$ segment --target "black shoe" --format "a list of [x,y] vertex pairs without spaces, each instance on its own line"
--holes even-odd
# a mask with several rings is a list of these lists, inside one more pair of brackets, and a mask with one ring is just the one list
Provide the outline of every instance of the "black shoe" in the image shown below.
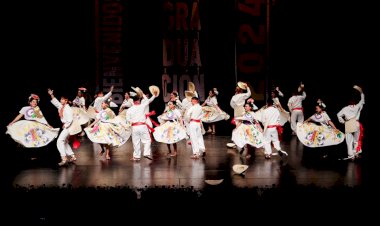
[[288,153],[282,150],[278,150],[278,154],[282,157],[284,156],[288,156]]
[[143,157],[150,160],[152,160],[152,157],[148,155]]

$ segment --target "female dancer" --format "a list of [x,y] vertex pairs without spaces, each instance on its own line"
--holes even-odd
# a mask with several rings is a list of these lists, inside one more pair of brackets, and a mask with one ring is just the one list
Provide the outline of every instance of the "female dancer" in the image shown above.
[[[7,134],[10,134],[13,140],[28,148],[35,148],[44,146],[48,144],[57,137],[59,132],[59,128],[52,128],[48,123],[44,117],[38,105],[40,99],[36,94],[32,94],[28,99],[29,106],[26,106],[21,109],[18,114],[14,119],[7,127]],[[19,120],[24,116],[25,120]]]
[[[96,115],[96,119],[89,127],[85,128],[85,132],[90,140],[95,143],[99,143],[102,147],[102,150],[98,153],[101,157],[106,151],[106,159],[109,160],[111,159],[110,154],[110,149],[111,145],[118,147],[122,145],[129,139],[130,135],[125,129],[123,125],[117,120],[114,112],[109,108],[109,104],[112,99],[108,99],[101,103],[102,110]],[[105,146],[105,151],[103,150]]]
[[209,91],[209,95],[208,97],[202,105],[203,114],[202,121],[206,123],[210,123],[208,127],[208,133],[215,134],[215,122],[223,120],[228,120],[230,117],[227,113],[221,110],[218,105],[217,98],[218,92],[216,88],[213,88],[213,89]]
[[[84,96],[84,95],[86,92],[87,91],[86,88],[80,87],[82,88],[78,88],[77,96],[76,97],[72,102],[72,107],[74,120],[77,120],[80,125],[83,125],[89,123],[90,119],[90,117],[87,113],[86,108],[86,102]],[[83,136],[86,134],[85,133],[83,130],[79,136]]]
[[[181,140],[186,138],[186,131],[184,127],[182,118],[181,113],[177,108],[176,110],[176,106],[173,101],[168,101],[168,107],[169,109],[160,116],[161,125],[155,128],[153,135],[156,141],[166,143],[168,147],[169,152],[167,154],[174,158],[177,154],[177,142],[181,141]],[[170,144],[173,144],[174,151],[172,154],[171,151]]]
[[[320,147],[327,146],[336,145],[340,143],[344,140],[344,134],[340,131],[339,131],[331,120],[327,113],[324,111],[324,107],[319,104],[315,107],[316,113],[310,117],[302,123],[297,123],[297,135],[299,139],[305,146],[310,147]],[[313,123],[308,123],[312,121]]]
[[263,131],[260,125],[256,119],[253,110],[253,102],[251,101],[244,104],[245,113],[241,116],[235,118],[236,127],[232,133],[232,140],[236,145],[239,151],[242,152],[246,146],[248,150],[247,152],[246,159],[251,157],[250,153],[249,146],[253,146],[260,149],[264,144],[263,135]]

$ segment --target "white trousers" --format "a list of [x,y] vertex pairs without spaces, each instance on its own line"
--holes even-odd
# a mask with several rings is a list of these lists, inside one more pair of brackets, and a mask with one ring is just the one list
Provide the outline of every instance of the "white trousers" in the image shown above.
[[297,122],[303,123],[301,122],[304,122],[304,116],[303,111],[299,110],[294,110],[293,112],[292,110],[291,117],[291,126],[292,132],[293,130],[296,134]]
[[360,129],[359,129],[353,133],[348,133],[344,134],[346,135],[347,153],[349,157],[350,157],[354,156],[356,152],[355,148],[358,142],[360,133]]
[[274,148],[277,150],[281,150],[280,143],[279,141],[277,129],[275,127],[273,128],[267,128],[263,135],[264,135],[264,147],[266,156],[267,154],[269,155],[272,153],[271,142],[273,142]]
[[139,125],[135,126],[132,126],[132,140],[134,152],[133,153],[133,157],[136,158],[140,159],[141,157],[141,142],[143,145],[144,150],[143,155],[146,156],[150,156],[151,154],[151,140],[150,136],[149,131],[146,125]]
[[204,140],[203,137],[201,130],[201,126],[200,122],[190,122],[189,125],[189,130],[191,143],[193,154],[198,154],[198,155],[202,154],[205,150]]
[[71,148],[71,147],[68,142],[68,139],[70,135],[68,129],[63,129],[59,136],[57,140],[57,145],[58,151],[59,151],[62,158],[66,156],[69,156],[74,154]]

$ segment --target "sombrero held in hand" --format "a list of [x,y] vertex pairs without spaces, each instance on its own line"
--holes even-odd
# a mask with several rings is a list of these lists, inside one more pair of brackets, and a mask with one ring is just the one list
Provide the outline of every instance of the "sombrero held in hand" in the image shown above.
[[195,90],[195,86],[193,82],[188,82],[188,90],[194,92]]
[[137,95],[141,98],[144,96],[142,95],[144,95],[142,90],[138,87],[133,87],[132,85],[131,89],[132,87],[132,91],[133,89]]
[[247,84],[243,82],[239,81],[237,84],[238,87],[244,90],[248,89],[247,88]]
[[298,92],[302,92],[304,89],[304,85],[301,81],[299,88],[298,86]]
[[362,93],[362,88],[356,85],[354,85],[353,88],[357,90],[361,93]]
[[190,101],[192,97],[196,97],[196,93],[193,91],[186,90],[185,93],[185,97]]
[[150,87],[149,85],[149,90],[151,94],[155,96],[159,96],[160,92],[160,91],[159,87],[155,86],[156,85],[151,85]]

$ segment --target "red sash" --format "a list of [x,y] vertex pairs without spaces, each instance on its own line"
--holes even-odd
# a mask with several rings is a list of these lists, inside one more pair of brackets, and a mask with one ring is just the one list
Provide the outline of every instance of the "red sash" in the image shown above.
[[143,125],[147,126],[147,127],[149,131],[149,133],[151,140],[152,143],[153,141],[152,133],[154,132],[154,128],[150,127],[149,125],[144,122],[136,122],[131,124],[133,125],[131,126],[136,126]]
[[233,119],[232,117],[231,124],[236,125],[235,116]]
[[362,142],[364,135],[364,129],[362,125],[363,124],[359,122],[360,126],[359,138],[358,143],[356,150],[356,152],[359,152],[361,150],[362,146]]
[[146,118],[150,120],[155,127],[156,125],[156,127],[160,125],[149,117],[153,115],[156,115],[156,112],[154,110],[146,114]]

